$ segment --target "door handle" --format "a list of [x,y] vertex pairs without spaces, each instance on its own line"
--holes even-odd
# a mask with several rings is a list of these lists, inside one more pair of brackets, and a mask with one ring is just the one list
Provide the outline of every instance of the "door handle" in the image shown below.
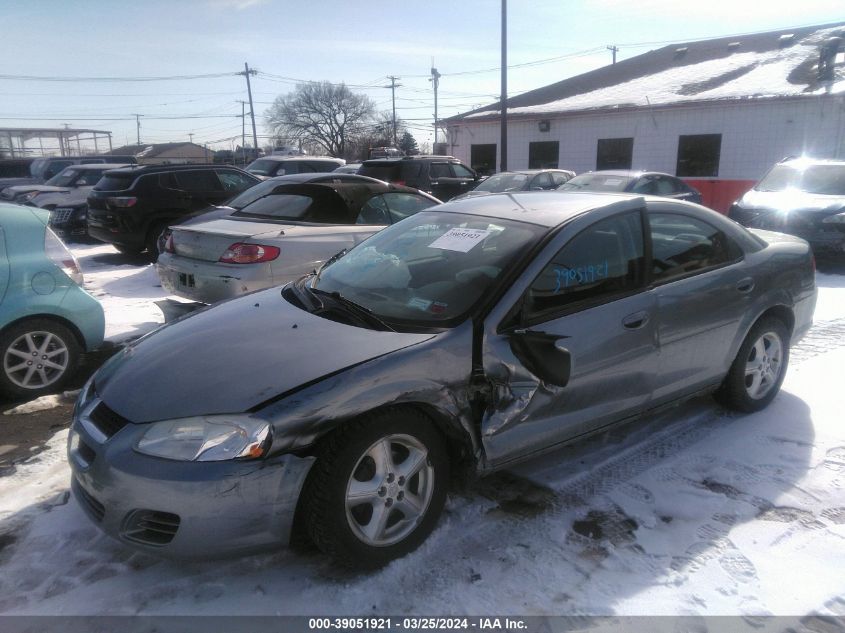
[[649,314],[645,311],[640,311],[626,316],[622,321],[622,325],[627,329],[633,330],[641,328],[647,324],[649,320]]
[[748,293],[752,291],[755,287],[755,283],[753,279],[749,277],[741,280],[736,284],[736,289],[741,293]]

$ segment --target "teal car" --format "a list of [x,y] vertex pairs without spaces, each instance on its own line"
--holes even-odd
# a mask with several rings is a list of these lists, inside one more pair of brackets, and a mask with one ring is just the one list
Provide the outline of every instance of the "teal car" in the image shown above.
[[0,204],[0,363],[0,395],[15,399],[28,399],[59,390],[72,375],[83,352],[95,349],[103,342],[105,325],[104,312],[99,302],[82,288],[83,278],[78,262],[60,239],[48,227],[49,211],[11,204]]

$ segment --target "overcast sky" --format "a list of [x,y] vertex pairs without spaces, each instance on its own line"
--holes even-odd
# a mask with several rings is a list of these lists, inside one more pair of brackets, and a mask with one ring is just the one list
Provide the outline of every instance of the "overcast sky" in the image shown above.
[[[0,127],[84,127],[113,131],[115,147],[136,140],[136,113],[141,115],[141,142],[194,141],[220,149],[240,143],[242,100],[247,100],[245,77],[232,74],[243,70],[244,61],[261,73],[252,79],[259,136],[267,134],[262,115],[276,96],[291,91],[299,79],[342,82],[374,99],[380,110],[391,110],[390,74],[397,77],[396,114],[408,123],[420,143],[432,141],[433,93],[429,77],[432,60],[441,74],[439,116],[443,118],[495,101],[499,92],[500,8],[499,0],[364,1],[302,0],[0,0],[3,29],[0,65]],[[510,0],[508,8],[508,87],[512,95],[611,63],[610,44],[619,46],[619,61],[671,42],[845,21],[845,7],[841,0],[772,1],[718,0],[696,3],[673,0]],[[126,78],[207,75],[221,75],[210,78],[149,81],[55,81],[70,78]]]

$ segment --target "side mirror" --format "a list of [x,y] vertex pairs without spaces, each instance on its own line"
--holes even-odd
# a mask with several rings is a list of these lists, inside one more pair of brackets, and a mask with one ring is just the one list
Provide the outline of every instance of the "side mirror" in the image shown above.
[[517,329],[512,331],[510,338],[511,349],[518,360],[522,362],[526,369],[545,382],[560,387],[565,387],[570,380],[573,363],[570,351],[565,347],[563,342],[566,337],[523,329]]

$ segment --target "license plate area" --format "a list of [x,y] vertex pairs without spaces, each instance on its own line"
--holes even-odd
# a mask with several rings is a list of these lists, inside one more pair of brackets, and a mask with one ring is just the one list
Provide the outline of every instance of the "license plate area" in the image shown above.
[[187,273],[178,273],[178,281],[179,285],[184,287],[191,288],[195,288],[195,279],[193,274]]

